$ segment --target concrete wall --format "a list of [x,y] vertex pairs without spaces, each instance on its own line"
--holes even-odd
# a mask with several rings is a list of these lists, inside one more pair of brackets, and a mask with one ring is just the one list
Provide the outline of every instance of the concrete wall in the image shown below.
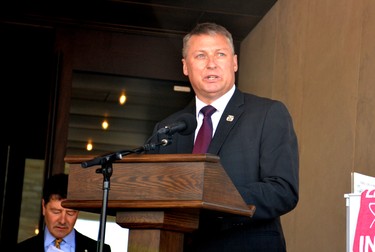
[[375,176],[375,25],[375,0],[279,0],[241,44],[239,76],[238,83],[241,90],[281,100],[287,105],[292,115],[299,140],[300,162],[300,200],[296,209],[282,218],[288,246],[288,252],[337,252],[346,250],[346,210],[344,194],[351,191],[350,174],[354,171],[368,175]]

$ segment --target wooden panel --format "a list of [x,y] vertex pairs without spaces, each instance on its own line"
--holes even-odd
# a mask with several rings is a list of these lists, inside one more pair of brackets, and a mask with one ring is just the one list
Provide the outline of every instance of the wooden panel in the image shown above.
[[[220,164],[218,156],[197,154],[141,154],[137,155],[130,155],[120,161],[115,162],[111,171],[109,196],[108,201],[109,208],[145,208],[149,209],[156,208],[199,208],[248,216],[252,216],[255,210],[255,206],[247,206]],[[76,204],[81,208],[100,208],[100,203],[103,196],[103,173],[98,165],[87,168],[81,168],[82,161],[91,159],[76,157],[67,157],[66,161],[70,163],[69,174],[68,200],[63,205],[72,207]]]
[[129,231],[129,244],[128,251],[131,252],[174,252],[183,251],[183,242],[184,238],[182,233],[160,230],[144,229],[140,230],[135,229]]

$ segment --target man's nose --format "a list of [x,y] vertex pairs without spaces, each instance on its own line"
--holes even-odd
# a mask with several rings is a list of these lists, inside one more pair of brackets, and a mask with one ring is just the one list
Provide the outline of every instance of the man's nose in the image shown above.
[[64,224],[66,221],[66,214],[67,213],[63,212],[60,214],[59,221],[60,223]]
[[215,56],[210,56],[208,57],[207,68],[211,69],[215,69],[217,66],[216,61],[214,57]]

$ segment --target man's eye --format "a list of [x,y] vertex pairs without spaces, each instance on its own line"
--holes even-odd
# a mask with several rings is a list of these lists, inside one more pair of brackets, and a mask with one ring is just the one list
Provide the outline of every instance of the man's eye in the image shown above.
[[70,216],[74,216],[76,213],[76,211],[67,211],[67,214]]
[[205,57],[205,55],[203,54],[199,54],[195,56],[197,57],[195,58],[197,58],[201,59]]

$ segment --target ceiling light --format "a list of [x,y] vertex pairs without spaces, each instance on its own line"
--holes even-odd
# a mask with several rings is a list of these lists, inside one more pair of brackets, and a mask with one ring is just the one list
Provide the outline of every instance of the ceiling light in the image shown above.
[[123,90],[119,98],[119,102],[121,105],[125,104],[127,98],[125,94],[125,90],[124,92]]
[[91,151],[93,148],[93,146],[90,140],[89,142],[88,142],[86,147],[87,151]]
[[105,119],[104,119],[102,123],[102,127],[104,130],[108,129],[109,125],[108,121]]
[[189,92],[187,93],[191,92],[191,88],[187,86],[182,86],[174,85],[174,91],[179,92]]

